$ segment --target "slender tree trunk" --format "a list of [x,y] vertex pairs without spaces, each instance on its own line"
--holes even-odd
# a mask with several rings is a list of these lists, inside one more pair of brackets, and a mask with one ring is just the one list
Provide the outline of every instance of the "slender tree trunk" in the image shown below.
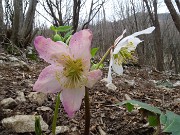
[[163,49],[163,44],[161,34],[160,26],[158,18],[157,9],[157,0],[154,0],[153,4],[154,6],[154,15],[155,19],[154,26],[156,27],[155,32],[155,43],[156,59],[157,59],[156,62],[157,62],[156,64],[157,70],[162,71],[164,70],[164,64]]
[[78,27],[79,19],[79,15],[81,4],[81,0],[72,0],[74,1],[73,10],[73,31],[74,29],[73,33],[75,33]]
[[152,23],[156,28],[154,32],[155,42],[155,48],[156,62],[156,66],[157,70],[162,71],[164,70],[164,64],[163,49],[163,44],[161,36],[160,24],[159,23],[157,11],[157,0],[155,0],[153,1],[154,13],[150,10],[150,5],[149,5],[147,0],[144,0],[145,3],[148,10],[149,15]]
[[175,0],[177,6],[180,13],[180,1],[179,0]]
[[0,33],[2,33],[3,29],[3,24],[4,26],[3,21],[3,13],[2,0],[0,0]]
[[13,1],[14,3],[14,15],[13,19],[12,34],[11,39],[13,43],[17,45],[18,44],[19,34],[18,36],[19,29],[20,19],[21,15],[20,17],[21,11],[19,10],[23,8],[21,7],[22,5],[22,0],[15,0]]
[[[173,20],[176,27],[180,34],[180,18],[173,5],[171,1],[172,0],[164,0],[165,3],[171,15]],[[180,1],[176,0],[177,5],[179,10],[180,11],[179,7],[180,9],[179,5],[180,7],[179,3],[179,2]]]
[[26,14],[26,17],[23,23],[23,26],[19,34],[22,39],[26,38],[31,33],[33,28],[33,24],[35,13],[37,2],[37,0],[30,0],[29,2],[29,6],[28,10]]

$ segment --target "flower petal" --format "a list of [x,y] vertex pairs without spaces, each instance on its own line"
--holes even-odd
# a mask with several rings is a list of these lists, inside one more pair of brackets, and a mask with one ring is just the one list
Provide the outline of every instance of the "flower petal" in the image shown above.
[[88,88],[94,87],[93,86],[97,81],[101,79],[102,74],[101,70],[97,69],[99,70],[94,70],[89,72],[88,75],[88,81],[86,85]]
[[86,29],[75,33],[72,37],[70,41],[69,48],[70,48],[70,52],[75,59],[80,59],[78,58],[82,59],[83,62],[86,67],[87,65],[87,67],[89,71],[90,63],[90,57],[91,59],[90,49],[92,37],[92,32],[90,30]]
[[114,50],[113,54],[115,54],[119,53],[119,52],[123,46],[124,48],[128,43],[128,39],[131,38],[132,38],[132,36],[128,36],[124,38],[123,38],[117,45]]
[[60,72],[64,69],[62,67],[58,66],[51,65],[42,70],[42,72],[40,74],[38,79],[35,83],[33,87],[33,90],[36,91],[46,93],[55,93],[60,91],[61,89],[61,88],[56,76],[56,72]]
[[110,64],[109,63],[108,75],[107,79],[108,83],[112,83],[112,70],[113,58],[112,49],[111,51]]
[[[136,49],[137,45],[143,41],[138,38],[134,37],[133,37],[128,39],[126,45],[127,43],[128,51],[130,52]],[[132,43],[132,44],[131,45],[131,43]]]
[[42,58],[47,62],[53,64],[57,63],[58,60],[59,62],[59,57],[63,55],[69,55],[69,50],[67,45],[62,42],[55,42],[53,41],[49,38],[47,38],[47,39],[42,36],[37,36],[39,37],[36,37],[34,41],[35,47],[38,52],[40,56],[40,58]]
[[85,94],[85,87],[80,87],[82,88],[72,89],[63,89],[61,93],[61,98],[60,98],[66,112],[67,112],[69,117],[72,118],[74,116],[75,112],[79,110],[81,105],[82,100]]
[[136,32],[133,34],[131,35],[135,37],[143,34],[149,34],[153,32],[155,28],[154,26],[152,27],[150,27],[144,30],[137,32]]
[[114,45],[115,45],[122,39],[124,34],[126,33],[126,28],[121,35],[115,40]]
[[[136,39],[136,41],[132,43],[136,43],[134,45],[136,46],[133,48],[136,48],[137,44],[138,46],[137,40],[140,44],[141,40],[137,38],[136,37],[136,36],[144,34],[150,34],[155,28],[156,27],[151,27],[146,29],[135,33],[122,39],[117,45],[114,50],[113,54],[116,54],[120,52],[118,51],[120,51],[122,47],[124,47],[129,43],[131,39]],[[132,49],[131,47],[130,50]]]
[[114,71],[115,72],[119,75],[122,75],[123,73],[123,68],[121,64],[117,64],[114,59],[113,62],[112,67]]

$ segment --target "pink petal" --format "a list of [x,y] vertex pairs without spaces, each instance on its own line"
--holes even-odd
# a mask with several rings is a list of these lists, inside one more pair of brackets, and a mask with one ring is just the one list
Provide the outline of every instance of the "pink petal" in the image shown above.
[[38,80],[35,83],[33,87],[33,90],[36,91],[46,93],[55,93],[60,91],[61,89],[60,85],[57,78],[57,73],[62,71],[63,69],[63,67],[51,65],[43,69],[39,76]]
[[93,86],[97,81],[101,79],[102,74],[101,70],[97,69],[99,70],[94,70],[89,72],[88,77],[88,82],[86,86],[89,88],[93,87]]
[[40,58],[42,58],[47,62],[52,64],[57,63],[58,60],[59,62],[59,57],[63,55],[69,55],[69,50],[67,45],[62,42],[55,42],[53,41],[49,38],[47,39],[42,36],[39,36],[35,38],[34,43],[35,47],[38,52],[40,56]]
[[69,117],[72,118],[74,116],[75,112],[79,110],[81,105],[82,100],[85,94],[85,87],[80,87],[82,88],[72,89],[63,89],[61,93],[61,98],[60,98],[66,112],[67,112]]
[[70,41],[69,48],[70,48],[70,52],[75,59],[81,58],[85,64],[86,65],[89,67],[90,67],[90,57],[91,59],[90,49],[92,37],[92,32],[90,30],[86,29],[75,33],[72,37]]

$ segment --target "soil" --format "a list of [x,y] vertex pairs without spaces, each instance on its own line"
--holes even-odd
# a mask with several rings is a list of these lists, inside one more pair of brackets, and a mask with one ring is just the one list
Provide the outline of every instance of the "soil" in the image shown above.
[[[141,117],[141,115],[137,111],[129,112],[127,110],[124,106],[115,106],[113,105],[126,99],[125,96],[126,93],[132,99],[144,102],[157,107],[163,110],[169,110],[174,112],[180,115],[180,104],[174,101],[178,98],[180,98],[180,88],[157,88],[151,80],[168,80],[173,83],[180,79],[179,75],[174,75],[162,73],[155,70],[151,68],[145,67],[136,67],[132,66],[125,68],[124,75],[120,76],[113,76],[114,80],[113,81],[117,88],[116,90],[111,90],[106,87],[104,82],[100,81],[94,85],[94,87],[89,90],[90,96],[90,104],[91,118],[90,135],[103,135],[103,132],[109,135],[152,135],[155,130],[153,127],[145,126],[147,125],[147,121]],[[0,64],[0,101],[5,98],[11,97],[15,99],[17,96],[17,91],[23,91],[26,97],[32,91],[32,87],[42,69],[48,65],[48,64],[40,60],[36,61],[28,61],[28,65],[30,66],[31,70],[25,70],[21,68],[16,68],[11,66],[11,64]],[[62,104],[59,109],[59,113],[57,125],[68,126],[71,130],[68,132],[62,134],[65,135],[74,135],[83,134],[84,128],[84,101],[83,101],[80,109],[75,115],[74,119],[70,119],[64,111]],[[4,118],[18,114],[41,114],[44,120],[49,126],[49,131],[44,134],[50,134],[51,125],[53,116],[52,112],[45,112],[37,111],[38,104],[31,101],[27,100],[25,103],[20,103],[12,109],[13,111],[7,114],[0,112],[0,121]],[[5,129],[0,123],[0,135],[33,135],[36,133],[22,133],[24,134],[12,133],[9,129]],[[43,105],[49,107],[54,110],[55,102],[55,95],[49,93],[48,97],[48,101],[44,102]],[[132,80],[136,81],[134,85],[130,85],[124,80]],[[103,77],[107,76],[107,69],[103,69]],[[160,135],[168,135],[163,133]]]

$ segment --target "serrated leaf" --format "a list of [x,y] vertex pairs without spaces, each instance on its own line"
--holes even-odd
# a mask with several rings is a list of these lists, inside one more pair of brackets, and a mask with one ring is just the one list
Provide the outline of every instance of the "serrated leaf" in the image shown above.
[[178,132],[172,132],[172,134],[170,135],[180,135],[180,131],[176,131]]
[[127,103],[126,106],[127,110],[130,112],[134,109],[134,105],[133,105],[129,103]]
[[179,135],[174,133],[179,133],[180,131],[180,115],[178,115],[170,111],[166,111],[167,122],[166,120],[165,126],[163,132],[171,132],[175,135]]
[[160,123],[165,125],[165,124],[167,120],[167,116],[166,115],[162,113],[160,116]]
[[148,121],[150,126],[157,126],[158,124],[158,116],[154,115],[149,115],[148,117]]
[[157,108],[149,105],[145,103],[134,100],[127,100],[118,105],[121,105],[129,103],[136,106],[138,105],[139,107],[145,109],[149,111],[157,114],[161,114],[161,110],[160,110]]
[[95,48],[92,48],[91,51],[91,56],[94,57],[99,49],[99,47]]
[[59,32],[66,32],[72,29],[72,26],[60,26],[55,29]]

